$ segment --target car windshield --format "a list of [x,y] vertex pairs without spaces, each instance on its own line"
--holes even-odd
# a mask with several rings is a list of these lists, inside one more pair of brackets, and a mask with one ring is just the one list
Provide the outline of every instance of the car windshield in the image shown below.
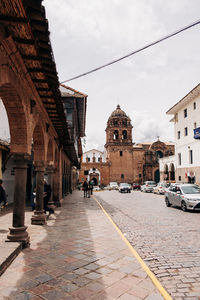
[[129,186],[129,184],[127,183],[120,183],[120,186]]
[[200,188],[197,186],[182,186],[181,188],[185,195],[186,194],[200,194]]
[[148,181],[147,184],[152,185],[156,185],[156,183],[152,181]]
[[117,182],[110,182],[110,185],[117,185]]

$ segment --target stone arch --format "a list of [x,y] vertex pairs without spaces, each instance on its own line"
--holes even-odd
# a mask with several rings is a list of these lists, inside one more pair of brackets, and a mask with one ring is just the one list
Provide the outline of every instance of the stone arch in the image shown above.
[[114,140],[118,140],[119,138],[119,134],[118,130],[115,130],[114,133],[114,138],[113,136]]
[[158,168],[154,173],[154,180],[157,184],[160,180],[160,172]]
[[3,84],[0,87],[0,96],[2,100],[7,114],[10,132],[10,149],[12,153],[29,153],[30,155],[31,149],[31,143],[28,142],[28,130],[27,117],[25,112],[25,108],[22,100],[18,92],[13,85],[8,82]]
[[169,169],[170,176],[170,180],[175,180],[175,168],[173,163],[171,163]]
[[124,139],[122,140],[127,139],[127,130],[123,130],[122,135],[122,139]]
[[44,161],[45,159],[45,146],[44,137],[44,133],[41,126],[38,124],[37,124],[34,129],[33,134],[33,144],[34,160],[37,161]]
[[164,178],[165,180],[169,180],[169,173],[168,166],[169,165],[165,164],[164,169]]

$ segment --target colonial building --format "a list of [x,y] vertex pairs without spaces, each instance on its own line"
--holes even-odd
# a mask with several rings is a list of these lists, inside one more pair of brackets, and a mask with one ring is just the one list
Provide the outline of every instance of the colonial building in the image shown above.
[[200,155],[199,157],[200,149],[200,89],[200,84],[199,84],[177,103],[171,108],[166,113],[170,115],[173,115],[172,122],[174,122],[175,150],[176,172],[176,182],[193,182],[200,183]]
[[171,143],[162,143],[159,139],[155,142],[136,144],[132,142],[132,127],[131,120],[119,106],[111,114],[107,122],[105,152],[101,152],[94,149],[84,153],[83,156],[82,167],[80,173],[79,180],[83,181],[85,177],[93,181],[98,184],[102,184],[106,185],[111,181],[132,183],[137,182],[141,183],[147,180],[154,180],[158,182],[160,180],[160,176],[158,160],[161,157],[169,156],[174,154],[174,145]]
[[[30,180],[32,169],[34,173],[36,188],[36,199],[35,208],[31,220],[32,224],[39,225],[46,224],[47,220],[43,210],[43,182],[44,176],[48,176],[48,181],[52,187],[52,196],[51,201],[59,205],[62,198],[67,192],[71,192],[76,180],[76,170],[80,167],[81,149],[81,139],[84,135],[87,96],[82,96],[78,100],[74,94],[67,98],[61,92],[49,35],[48,21],[45,14],[45,10],[40,1],[15,1],[1,0],[0,41],[0,97],[7,113],[10,135],[10,157],[13,161],[14,166],[13,179],[13,209],[12,228],[8,223],[9,231],[7,238],[11,241],[21,242],[24,247],[29,245],[29,236],[25,222],[25,207],[27,192],[27,184]],[[3,164],[3,171],[7,172]],[[72,119],[68,120],[71,114]],[[5,173],[0,175],[4,177]]]

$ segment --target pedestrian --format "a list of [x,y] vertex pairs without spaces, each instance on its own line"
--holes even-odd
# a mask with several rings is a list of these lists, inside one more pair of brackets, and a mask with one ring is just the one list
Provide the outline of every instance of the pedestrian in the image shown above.
[[87,177],[83,183],[82,187],[84,192],[84,197],[87,197],[88,195],[88,184]]
[[48,185],[46,179],[44,179],[44,185],[43,200],[45,215],[48,210],[49,212],[49,217],[50,215],[50,214],[54,213],[54,210],[48,206],[49,201],[51,196],[51,186],[49,183]]
[[0,204],[1,208],[3,208],[8,204],[7,202],[7,198],[5,190],[2,185],[3,185],[3,181],[4,180],[0,179]]
[[89,194],[92,195],[93,193],[93,181],[90,181],[89,184]]

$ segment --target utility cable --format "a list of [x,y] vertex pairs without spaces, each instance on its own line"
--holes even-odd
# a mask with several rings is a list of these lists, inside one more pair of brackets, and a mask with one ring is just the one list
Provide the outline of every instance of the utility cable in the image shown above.
[[109,66],[118,62],[131,56],[144,50],[153,46],[178,34],[199,24],[200,24],[200,20],[198,20],[182,28],[155,41],[150,43],[145,46],[134,51],[128,54],[110,62],[98,67],[93,69],[89,71],[76,76],[69,79],[61,82],[61,84],[74,80],[92,73]]

